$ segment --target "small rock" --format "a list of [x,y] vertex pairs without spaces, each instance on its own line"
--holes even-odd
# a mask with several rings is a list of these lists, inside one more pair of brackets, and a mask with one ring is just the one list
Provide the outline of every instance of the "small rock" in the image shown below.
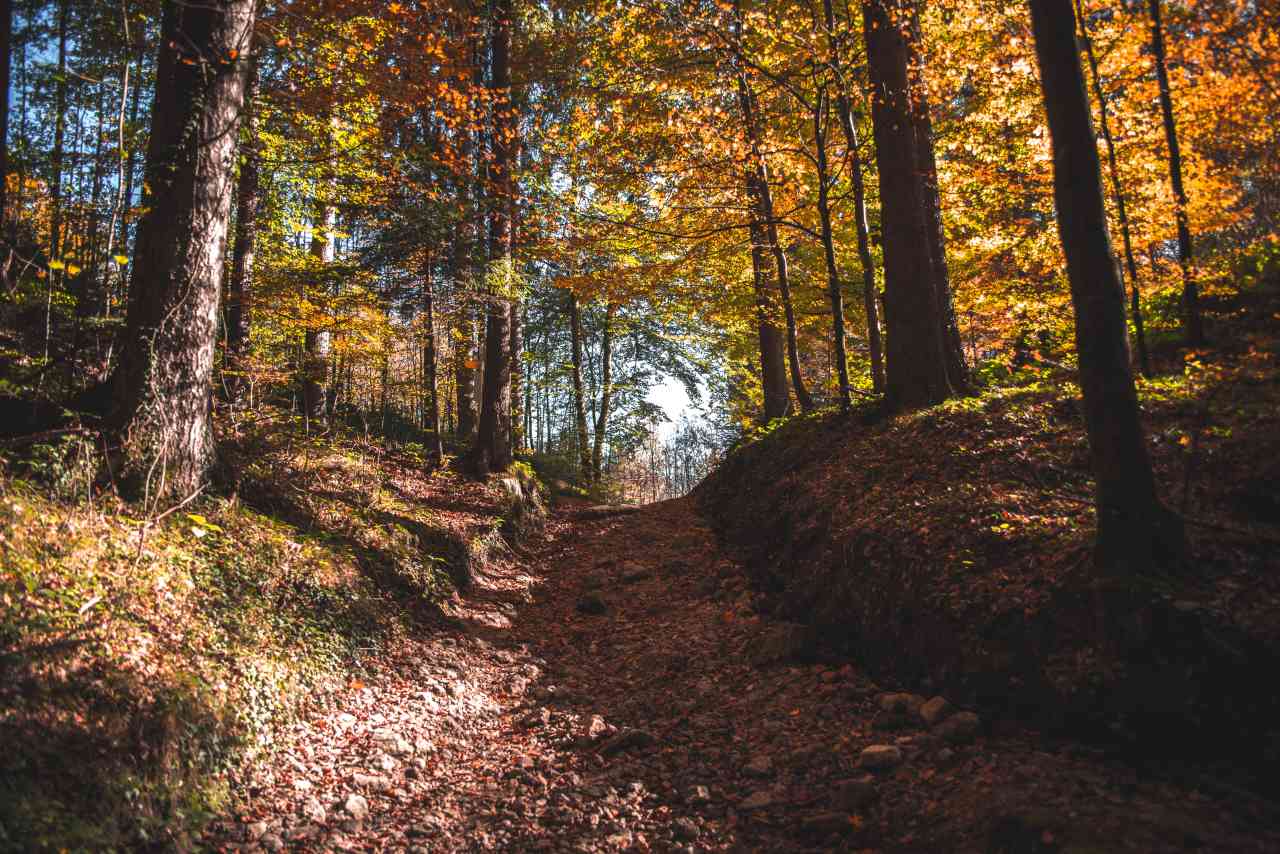
[[369,806],[367,801],[362,795],[352,793],[348,796],[344,803],[344,809],[355,821],[362,821],[369,815]]
[[590,718],[585,733],[589,740],[596,741],[610,734],[613,730],[605,721],[603,717],[597,714],[593,714]]
[[355,785],[372,791],[381,792],[389,791],[392,787],[392,783],[388,778],[377,775],[370,775],[362,773],[355,773],[352,777],[352,781]]
[[265,821],[258,821],[246,825],[245,830],[246,839],[249,841],[258,841],[263,835],[267,833],[268,825]]
[[316,797],[312,796],[305,801],[302,807],[302,814],[309,820],[314,823],[323,825],[326,821],[327,816],[325,808]]
[[300,779],[295,779],[293,783],[295,790],[302,792],[310,791],[312,787],[310,780]]
[[398,766],[398,764],[395,759],[388,755],[384,754],[377,757],[376,764],[379,769],[387,773],[393,773]]
[[825,813],[808,817],[802,821],[802,830],[806,833],[824,837],[834,834],[842,834],[850,832],[853,827],[848,815],[838,813]]
[[738,803],[738,808],[745,810],[761,809],[772,805],[774,801],[772,794],[767,791],[761,790],[753,793]]
[[957,756],[956,751],[948,747],[941,750],[937,753],[935,758],[938,764],[943,767],[948,767],[953,764]]
[[262,848],[270,852],[278,852],[284,850],[285,845],[283,840],[277,833],[265,833],[258,841]]
[[860,778],[845,781],[838,786],[836,793],[836,804],[843,810],[849,813],[854,813],[858,812],[877,799],[880,793],[873,778],[868,775]]
[[466,688],[465,684],[459,681],[451,681],[445,683],[445,691],[452,697],[460,697],[466,693]]
[[773,763],[771,758],[766,755],[758,755],[751,760],[745,767],[746,771],[753,776],[760,777],[767,777],[771,775],[773,771]]
[[859,766],[871,770],[887,770],[896,767],[903,762],[903,753],[899,747],[892,745],[874,745],[866,748],[860,753]]
[[981,729],[981,722],[979,717],[971,712],[960,712],[950,716],[933,728],[933,733],[943,739],[953,744],[965,744],[971,742]]
[[685,841],[692,841],[697,839],[700,834],[700,828],[695,820],[687,817],[682,817],[677,819],[673,824],[673,831],[676,838]]
[[882,712],[912,715],[916,715],[925,703],[925,698],[918,695],[907,693],[887,693],[879,696],[876,700],[878,706]]
[[580,597],[576,604],[576,610],[581,613],[589,615],[602,615],[606,613],[608,609],[607,605],[601,597],[593,593],[588,593]]
[[952,711],[952,706],[944,697],[936,696],[922,705],[919,710],[919,716],[924,723],[931,727],[945,719]]

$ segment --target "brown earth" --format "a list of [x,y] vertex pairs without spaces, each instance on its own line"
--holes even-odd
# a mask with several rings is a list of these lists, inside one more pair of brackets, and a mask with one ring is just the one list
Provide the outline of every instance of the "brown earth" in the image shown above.
[[238,813],[215,823],[204,842],[221,850],[614,851],[1210,851],[1280,851],[1280,817],[1274,804],[1208,779],[1152,777],[1079,744],[1048,741],[1034,732],[990,726],[957,712],[930,731],[913,711],[919,699],[890,697],[853,665],[800,663],[802,631],[759,614],[744,570],[722,551],[691,499],[613,514],[572,506],[553,513],[544,536],[491,563],[438,629],[407,641],[396,653],[372,662],[333,706],[316,712],[268,769],[237,782]]

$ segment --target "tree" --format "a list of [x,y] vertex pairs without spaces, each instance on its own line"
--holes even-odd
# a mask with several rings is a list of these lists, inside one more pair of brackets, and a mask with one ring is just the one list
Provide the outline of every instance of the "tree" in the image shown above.
[[260,198],[260,155],[257,136],[258,130],[255,113],[260,84],[257,64],[255,60],[251,68],[244,110],[245,131],[240,172],[237,185],[235,227],[231,274],[225,299],[224,321],[226,340],[227,393],[233,401],[238,400],[243,389],[243,361],[249,338],[249,320],[248,300],[251,291],[256,247]]
[[1150,376],[1152,370],[1147,349],[1138,278],[1138,272],[1132,244],[1132,238],[1125,193],[1121,182],[1114,138],[1111,131],[1107,101],[1102,85],[1098,62],[1083,9],[1082,0],[1076,0],[1075,8],[1081,41],[1090,67],[1092,85],[1099,110],[1100,127],[1108,156],[1108,171],[1121,234],[1126,266],[1129,276],[1130,298],[1130,310],[1135,329],[1135,339],[1138,347],[1139,365],[1144,375]]
[[115,405],[110,420],[121,430],[127,475],[152,498],[189,496],[201,487],[216,455],[209,411],[219,296],[232,193],[232,179],[256,8],[255,0],[215,0],[200,4],[169,0],[164,4],[154,109],[146,162],[149,195],[146,213],[138,229],[126,326],[126,345],[112,380]]
[[512,360],[519,356],[510,352],[513,300],[507,291],[513,286],[513,224],[516,188],[514,178],[517,145],[514,106],[511,96],[511,60],[513,17],[513,0],[497,0],[494,6],[490,40],[493,113],[491,180],[495,193],[489,218],[490,278],[497,278],[488,299],[486,315],[484,378],[476,442],[473,452],[473,466],[479,475],[508,469],[513,459],[510,407]]
[[593,456],[589,443],[585,396],[582,375],[583,351],[583,333],[581,315],[576,295],[571,291],[567,291],[567,302],[571,339],[571,366],[573,393],[574,421],[579,467],[584,478],[591,478],[593,471]]
[[858,252],[863,278],[863,301],[866,318],[872,386],[876,393],[884,391],[884,360],[876,295],[875,268],[871,252],[863,166],[858,135],[847,91],[850,82],[847,78],[835,29],[836,25],[832,0],[823,0],[824,23],[828,48],[828,62],[835,78],[837,111],[846,141],[846,157],[849,166]]
[[1174,195],[1180,264],[1183,283],[1182,297],[1185,329],[1188,344],[1193,347],[1202,345],[1204,339],[1203,322],[1199,303],[1198,286],[1192,266],[1194,262],[1193,246],[1188,215],[1188,199],[1183,180],[1182,156],[1174,114],[1167,65],[1160,0],[1148,0],[1151,26],[1152,51],[1157,77],[1162,117],[1168,150],[1168,166]]
[[939,278],[937,225],[930,211],[936,207],[936,196],[926,187],[927,171],[921,167],[933,158],[919,153],[929,136],[917,126],[928,106],[922,106],[918,80],[913,81],[912,66],[917,64],[912,0],[866,0],[863,5],[864,25],[872,90],[873,119],[880,184],[885,273],[886,365],[886,401],[892,409],[909,409],[937,404],[957,392],[954,359],[947,342],[948,321],[939,297],[950,289]]
[[1086,424],[1096,483],[1097,536],[1095,558],[1098,569],[1106,575],[1127,576],[1148,572],[1186,553],[1182,522],[1157,499],[1153,472],[1140,419],[1124,324],[1124,295],[1108,234],[1098,156],[1083,75],[1079,61],[1071,0],[1031,0],[1032,22],[1054,157],[1054,182],[1059,234],[1066,259],[1075,323]]

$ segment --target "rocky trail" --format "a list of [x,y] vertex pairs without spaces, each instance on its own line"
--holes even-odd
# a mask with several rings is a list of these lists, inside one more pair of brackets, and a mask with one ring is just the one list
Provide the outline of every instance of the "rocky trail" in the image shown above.
[[719,547],[689,499],[622,512],[570,507],[550,517],[545,535],[491,566],[454,605],[449,623],[376,663],[352,683],[342,702],[307,722],[273,768],[241,782],[243,808],[215,824],[205,842],[220,850],[607,851],[801,851],[844,850],[961,851],[1280,851],[1275,808],[1253,796],[1194,782],[1162,782],[1088,748],[998,726],[938,699],[894,692],[848,665],[795,661],[795,631],[756,613],[742,571]]

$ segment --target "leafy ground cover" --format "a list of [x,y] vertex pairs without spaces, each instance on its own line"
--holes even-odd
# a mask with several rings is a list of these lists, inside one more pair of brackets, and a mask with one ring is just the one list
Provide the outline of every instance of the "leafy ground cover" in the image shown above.
[[389,458],[354,436],[308,437],[285,417],[265,411],[222,429],[237,489],[143,517],[110,495],[91,495],[90,447],[75,436],[51,438],[43,447],[10,448],[0,484],[0,738],[0,847],[133,847],[141,844],[186,847],[186,832],[225,807],[236,780],[279,755],[293,721],[350,690],[350,671],[358,662],[381,655],[440,618],[456,585],[486,554],[502,509],[502,492],[440,472],[428,478],[411,450]]
[[[1274,334],[1280,304],[1275,286],[1254,288],[1215,304],[1215,347],[1194,351],[1162,350],[1157,375],[1139,386],[1162,495],[1188,518],[1193,562],[1125,591],[1101,591],[1091,571],[1092,480],[1077,391],[1048,359],[1016,373],[1010,382],[933,409],[885,421],[869,408],[849,419],[830,414],[788,422],[739,450],[697,490],[700,501],[729,545],[752,570],[763,609],[808,626],[811,654],[848,655],[905,684],[945,690],[1002,715],[1056,731],[1076,731],[1148,756],[1195,755],[1239,768],[1254,763],[1243,779],[1268,787],[1280,750],[1274,726],[1277,700],[1273,687],[1255,676],[1280,662],[1277,484],[1280,453],[1280,352]],[[1126,615],[1109,625],[1107,612]]]

